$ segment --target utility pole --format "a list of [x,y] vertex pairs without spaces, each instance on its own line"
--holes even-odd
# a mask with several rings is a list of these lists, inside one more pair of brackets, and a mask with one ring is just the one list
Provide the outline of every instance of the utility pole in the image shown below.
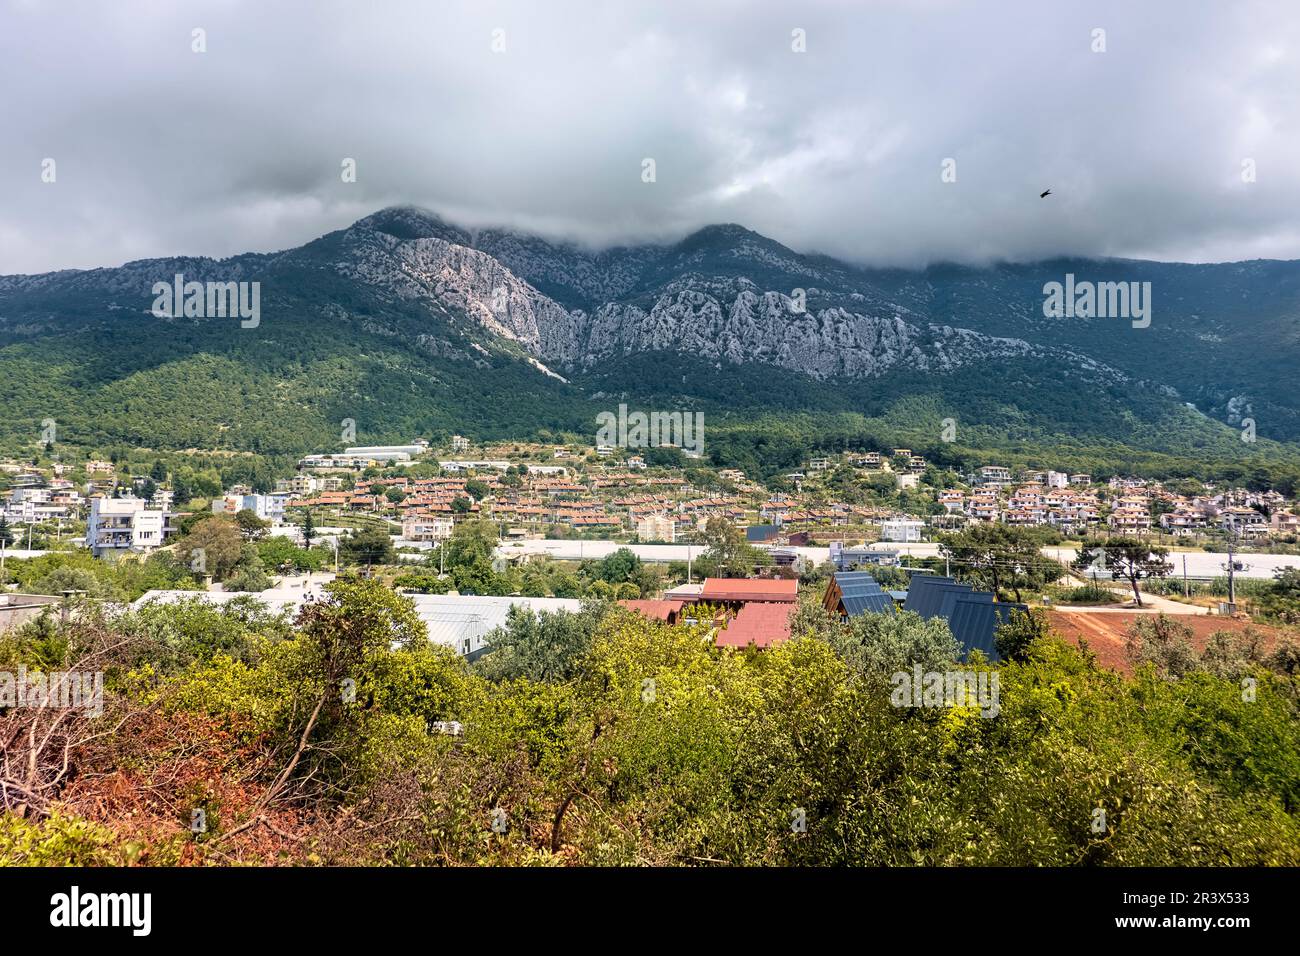
[[1228,539],[1228,564],[1227,569],[1228,573],[1229,605],[1235,613],[1235,556],[1234,552],[1235,538],[1235,533],[1230,531]]
[[[1226,567],[1228,575],[1228,601],[1230,613],[1235,613],[1236,609],[1235,592],[1235,573],[1238,569],[1235,557],[1236,537],[1236,528],[1230,528],[1228,536],[1228,561]],[[1240,570],[1245,570],[1247,566],[1243,566]]]
[[1190,597],[1187,567],[1187,556],[1185,552],[1182,556],[1184,587],[1184,595],[1185,599]]

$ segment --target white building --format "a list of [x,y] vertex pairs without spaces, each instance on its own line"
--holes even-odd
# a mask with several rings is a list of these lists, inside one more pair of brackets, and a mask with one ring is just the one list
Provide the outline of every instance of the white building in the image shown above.
[[[488,647],[486,638],[494,630],[505,625],[512,606],[534,613],[578,612],[582,602],[572,599],[482,596],[408,594],[417,615],[425,625],[430,642],[449,647],[462,656],[476,656]],[[281,587],[249,595],[275,612],[286,611],[292,619],[307,600],[321,600],[325,595],[318,583],[291,587]],[[240,597],[240,592],[158,590],[148,592],[131,604],[135,610],[154,602],[166,604],[194,600],[218,606]]]
[[409,461],[426,451],[426,446],[417,443],[409,445],[357,446],[349,447],[344,450],[345,455],[363,458],[382,463],[388,462]]
[[891,542],[912,543],[921,542],[923,537],[924,522],[917,519],[893,519],[882,521],[881,526],[881,540]]
[[359,456],[322,454],[304,456],[298,463],[298,468],[308,470],[360,470],[368,466],[371,459]]
[[275,487],[276,493],[288,493],[300,495],[308,495],[321,489],[321,482],[330,479],[319,479],[313,476],[302,474],[297,474],[293,478],[277,480]]
[[510,609],[515,606],[526,612],[575,613],[581,609],[581,601],[573,599],[535,598],[512,596],[489,596],[410,594],[417,615],[424,622],[430,642],[449,647],[462,656],[475,657],[488,648],[487,636],[496,628],[505,626]]
[[436,515],[408,515],[402,519],[402,536],[404,540],[435,542],[445,540],[451,537],[454,527],[454,523],[451,517]]
[[126,551],[144,552],[159,548],[165,540],[166,516],[164,511],[148,509],[144,500],[137,498],[96,498],[91,500],[91,510],[87,526],[86,543],[95,557],[118,555]]
[[979,475],[983,484],[1001,486],[1011,484],[1012,480],[1010,469],[1003,466],[984,466],[979,469]]
[[646,542],[652,541],[657,542],[674,543],[676,522],[670,516],[659,514],[651,514],[643,517],[636,522],[636,529],[639,540]]
[[1269,530],[1269,523],[1267,518],[1261,513],[1250,508],[1226,508],[1219,514],[1220,526],[1226,532],[1247,537],[1257,537],[1267,534]]
[[285,511],[285,496],[281,494],[270,495],[252,494],[230,495],[214,499],[211,506],[213,513],[220,514],[235,514],[243,510],[252,511],[258,518],[276,523],[282,521]]
[[511,467],[511,462],[504,460],[459,460],[449,461],[445,460],[437,462],[444,471],[451,473],[459,473],[471,470],[482,471],[488,470],[505,471]]

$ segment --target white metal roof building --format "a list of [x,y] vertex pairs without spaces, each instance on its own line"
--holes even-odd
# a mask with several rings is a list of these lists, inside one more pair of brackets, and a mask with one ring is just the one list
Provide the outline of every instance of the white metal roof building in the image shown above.
[[494,629],[505,625],[508,613],[512,606],[518,606],[534,612],[577,612],[582,603],[575,599],[543,598],[511,596],[487,596],[411,594],[416,612],[426,626],[431,642],[450,647],[462,656],[473,656],[487,647],[485,637]]
[[[519,606],[534,612],[577,612],[581,606],[580,600],[536,597],[408,594],[420,619],[425,625],[430,641],[450,648],[464,656],[479,654],[486,646],[485,636],[497,627],[504,626],[511,606]],[[309,597],[318,600],[325,596],[317,583],[304,587],[278,588],[260,592],[239,592],[180,590],[154,590],[148,592],[131,604],[135,610],[150,602],[172,603],[196,598],[215,605],[221,605],[240,597],[251,597],[263,603],[272,611],[287,610],[293,617]]]

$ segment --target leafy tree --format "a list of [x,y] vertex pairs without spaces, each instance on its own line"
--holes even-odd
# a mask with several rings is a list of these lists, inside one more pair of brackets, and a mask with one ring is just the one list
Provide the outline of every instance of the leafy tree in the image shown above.
[[492,632],[487,639],[490,650],[476,665],[477,670],[490,679],[499,681],[523,678],[534,681],[551,682],[568,680],[576,675],[590,647],[593,635],[606,611],[606,606],[592,601],[578,613],[544,611],[536,613],[520,607],[511,607],[506,625]]
[[441,578],[429,571],[423,569],[404,572],[396,576],[393,581],[393,586],[401,590],[424,594],[442,594],[450,590],[452,582],[446,579]]
[[641,569],[642,562],[629,548],[620,548],[615,551],[600,561],[595,575],[601,580],[613,584],[624,583],[632,580]]
[[1196,670],[1199,665],[1198,655],[1190,642],[1194,631],[1186,623],[1163,614],[1151,616],[1141,616],[1131,625],[1126,636],[1126,654],[1134,665],[1151,664],[1162,677],[1178,678]]
[[748,544],[743,533],[724,517],[716,516],[708,519],[703,532],[703,541],[708,547],[699,560],[701,574],[725,577],[742,577],[750,575],[756,567],[771,565],[771,556],[765,551]]
[[263,537],[270,526],[270,522],[259,518],[252,509],[241,509],[234,516],[237,525],[245,538],[255,540]]
[[1078,571],[1087,571],[1097,559],[1114,575],[1128,581],[1133,591],[1136,605],[1143,606],[1138,583],[1142,579],[1167,576],[1173,569],[1173,565],[1166,560],[1168,549],[1163,547],[1155,547],[1134,537],[1114,537],[1106,539],[1089,539],[1084,542],[1074,566]]
[[325,565],[326,555],[324,551],[298,547],[287,537],[279,535],[265,537],[256,542],[257,553],[263,565],[270,568],[300,571],[318,571]]
[[1285,624],[1300,624],[1300,568],[1289,567],[1278,569],[1267,591],[1258,598],[1257,606],[1264,616]]
[[942,537],[941,550],[955,565],[954,572],[959,579],[973,582],[998,594],[1005,589],[1014,592],[1016,602],[1021,600],[1021,591],[1027,589],[1038,590],[1060,577],[1064,570],[1060,564],[1042,555],[1040,539],[1029,530],[1000,523],[977,523]]
[[899,612],[894,614],[863,614],[844,622],[829,622],[814,630],[829,643],[844,660],[859,673],[876,678],[886,678],[900,671],[909,671],[919,663],[924,671],[947,670],[961,657],[962,650],[943,619],[933,618],[928,620],[913,612]]
[[211,575],[216,581],[221,581],[232,572],[244,557],[243,540],[239,527],[234,519],[223,517],[210,517],[192,526],[193,530],[179,542],[176,549],[181,561],[199,575]]
[[489,560],[481,556],[476,556],[467,561],[458,562],[448,570],[459,592],[476,595],[500,595],[508,592],[513,588],[509,579],[497,573]]
[[480,519],[457,522],[449,539],[440,545],[438,550],[430,554],[429,565],[437,568],[441,562],[449,572],[456,567],[469,564],[481,559],[490,565],[499,539],[498,529],[491,522]]
[[1037,642],[1048,638],[1051,633],[1050,623],[1046,612],[1038,608],[1032,608],[1027,612],[1013,609],[1009,620],[999,625],[995,633],[995,646],[1000,657],[1006,660],[1024,661],[1028,658],[1030,648]]
[[339,541],[339,553],[349,564],[362,564],[368,566],[379,564],[394,564],[397,559],[389,533],[381,528],[365,528],[354,530]]

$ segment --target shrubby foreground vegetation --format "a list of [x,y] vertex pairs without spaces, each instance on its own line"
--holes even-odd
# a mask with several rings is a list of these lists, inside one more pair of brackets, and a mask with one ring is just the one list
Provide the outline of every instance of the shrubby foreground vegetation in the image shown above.
[[341,580],[293,623],[246,600],[221,610],[186,602],[107,618],[89,609],[70,623],[36,622],[0,640],[0,670],[103,670],[104,714],[18,708],[0,712],[4,811],[0,815],[0,864],[719,865],[1295,865],[1300,863],[1300,665],[1294,653],[1184,652],[1169,628],[1134,636],[1135,677],[1113,673],[1048,633],[1042,618],[1021,617],[1001,635],[1000,714],[984,719],[976,707],[894,708],[889,675],[902,668],[949,668],[956,648],[946,629],[908,614],[838,624],[811,605],[800,610],[794,640],[766,652],[718,650],[706,625],[669,627],[612,605],[590,602],[579,615],[514,616],[487,655],[472,664],[429,644],[408,600],[372,580]]

